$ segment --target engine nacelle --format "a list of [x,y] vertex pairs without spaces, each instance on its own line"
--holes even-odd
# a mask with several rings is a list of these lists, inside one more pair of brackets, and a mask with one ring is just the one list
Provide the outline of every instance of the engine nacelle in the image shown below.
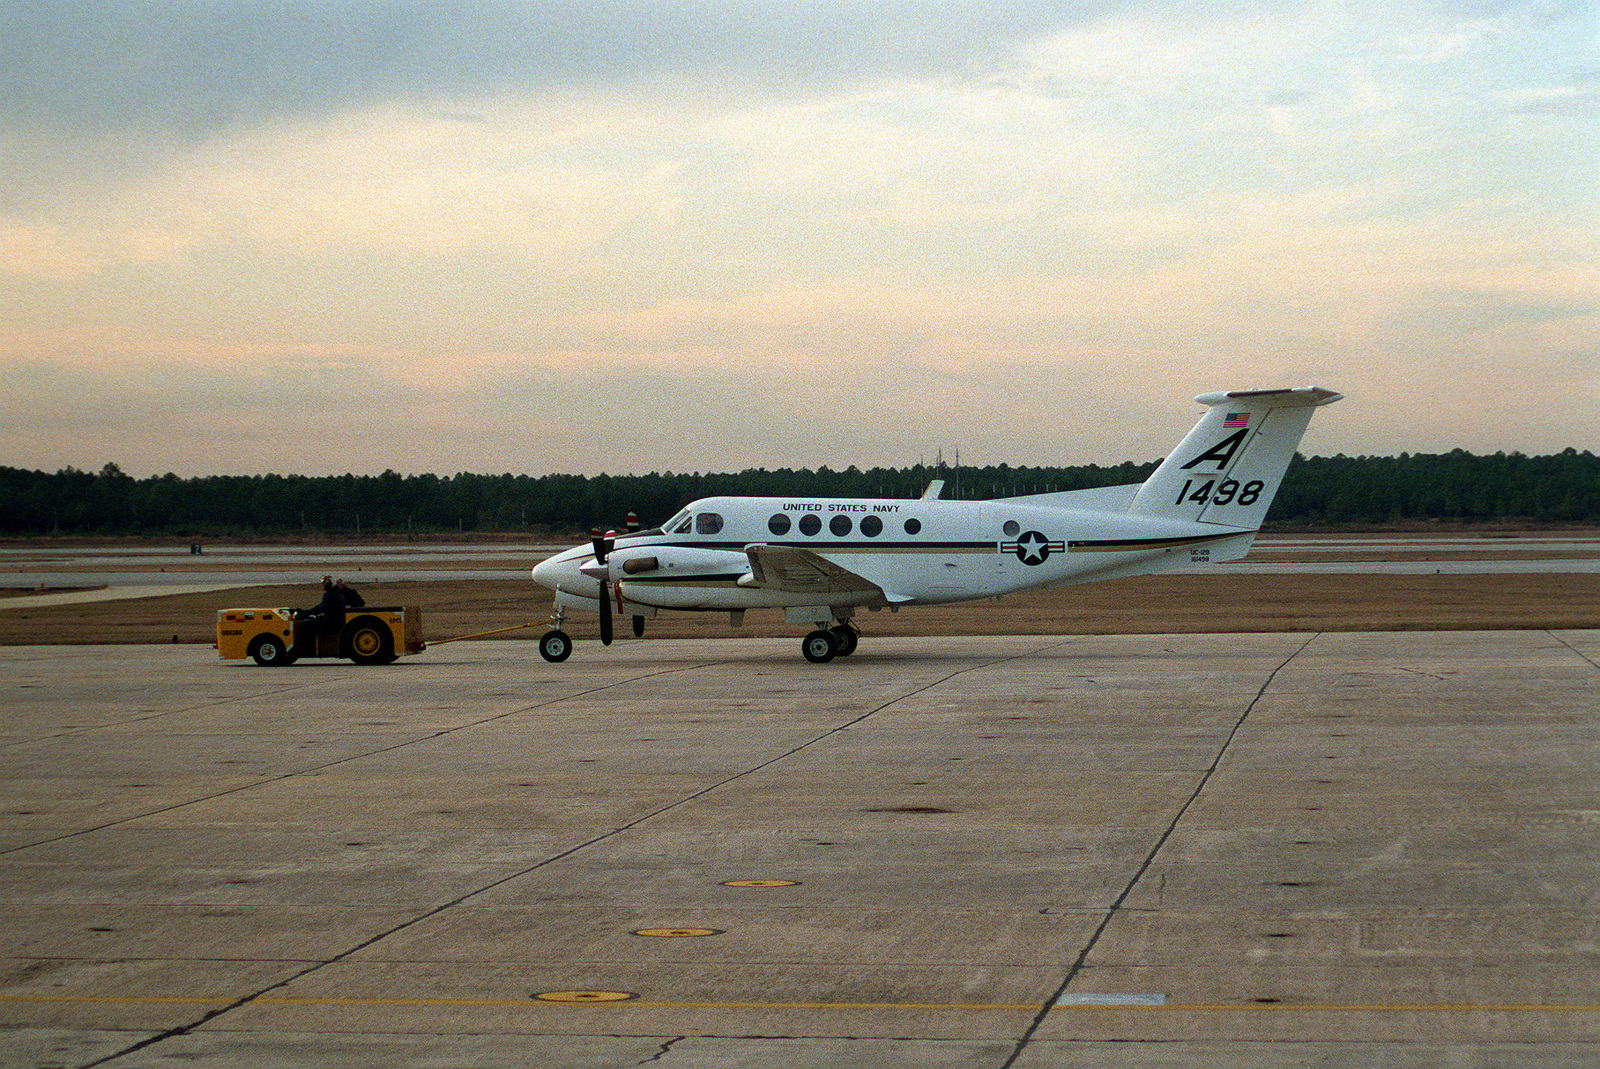
[[613,551],[607,561],[612,579],[629,601],[666,608],[692,607],[702,604],[706,594],[722,588],[734,589],[738,579],[750,572],[749,559],[744,552],[676,546],[641,546]]
[[662,581],[673,578],[715,575],[735,578],[749,572],[749,558],[745,552],[677,546],[648,545],[613,550],[607,557],[612,581]]

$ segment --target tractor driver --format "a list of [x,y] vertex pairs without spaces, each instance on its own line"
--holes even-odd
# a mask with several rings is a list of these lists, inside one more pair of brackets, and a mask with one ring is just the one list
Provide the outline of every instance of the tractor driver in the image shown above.
[[325,575],[322,579],[322,598],[318,605],[310,610],[296,610],[295,645],[298,651],[308,654],[314,653],[314,636],[321,634],[338,634],[344,623],[344,600],[332,577]]

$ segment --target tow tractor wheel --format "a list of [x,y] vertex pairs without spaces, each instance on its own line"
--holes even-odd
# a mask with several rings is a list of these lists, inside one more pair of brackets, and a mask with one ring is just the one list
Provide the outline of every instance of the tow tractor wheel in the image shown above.
[[859,634],[851,627],[842,624],[829,629],[829,634],[833,636],[835,647],[835,656],[842,657],[847,657],[854,653],[858,645]]
[[393,649],[393,639],[388,627],[379,619],[369,617],[359,617],[348,625],[346,632],[350,659],[358,665],[371,665],[391,663],[395,659]]
[[248,653],[259,666],[275,666],[284,665],[292,662],[283,643],[275,636],[263,633],[252,640],[248,648]]
[[835,637],[830,631],[820,629],[809,633],[803,640],[802,648],[805,658],[812,663],[826,663],[832,660],[836,654]]
[[553,629],[542,636],[539,642],[539,650],[544,659],[552,663],[559,663],[567,659],[572,650],[572,641],[566,633],[559,629]]

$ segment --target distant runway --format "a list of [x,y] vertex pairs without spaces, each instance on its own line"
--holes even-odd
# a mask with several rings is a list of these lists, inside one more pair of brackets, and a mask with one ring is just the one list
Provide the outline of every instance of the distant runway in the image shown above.
[[870,638],[850,660],[808,666],[787,639],[631,642],[550,667],[524,643],[450,645],[382,669],[325,661],[264,670],[192,646],[0,647],[0,1065],[347,1065],[1140,1067],[1144,1066],[1600,1065],[1600,906],[1597,901],[1600,631]]
[[[0,587],[42,591],[0,598],[0,610],[268,585],[304,585],[329,572],[357,582],[434,582],[465,579],[526,580],[533,565],[566,546],[537,544],[439,545],[401,544],[350,546],[213,546],[197,556],[183,547],[61,547],[32,545],[0,547]],[[1566,535],[1556,537],[1296,536],[1260,537],[1250,555],[1240,562],[1178,569],[1178,573],[1426,575],[1430,574],[1600,574],[1600,539]]]

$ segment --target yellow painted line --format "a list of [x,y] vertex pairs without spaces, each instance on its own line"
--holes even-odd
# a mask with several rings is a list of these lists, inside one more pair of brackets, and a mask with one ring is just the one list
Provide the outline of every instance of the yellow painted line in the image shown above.
[[181,996],[162,997],[154,996],[120,996],[0,994],[0,1003],[64,1003],[87,1004],[151,1004],[226,1005],[237,999],[206,996],[185,997]]
[[[624,1004],[624,999],[543,998],[539,995],[567,995],[573,992],[542,992],[526,998],[514,999],[373,998],[266,996],[252,1000],[249,1005],[306,1006],[397,1006],[487,1008],[524,1007],[542,1005],[583,1005]],[[849,1002],[671,1001],[629,999],[625,1004],[640,1007],[680,1009],[834,1009],[988,1011],[1038,1012],[1039,1004],[959,1004],[937,1003]],[[191,997],[35,995],[0,995],[0,1002],[157,1005],[164,1004],[229,1004],[237,999],[200,996]]]
[[[1039,1012],[1040,1003],[829,1002],[794,1001],[686,1001],[637,999],[604,1001],[583,999],[554,1001],[533,996],[508,999],[393,998],[266,996],[252,1000],[249,1005],[304,1006],[390,1006],[488,1008],[573,1005],[611,1005],[642,1009],[859,1010],[1011,1012]],[[1249,1002],[1148,1005],[1066,1005],[1050,1007],[1052,1012],[1083,1011],[1148,1014],[1163,1013],[1274,1012],[1325,1013],[1535,1013],[1568,1014],[1600,1013],[1600,1004],[1443,1003],[1329,1004],[1294,1002],[1262,1003]],[[127,996],[0,994],[0,1003],[170,1005],[226,1005],[239,1000],[232,997],[200,996]]]
[[644,1004],[654,1007],[689,1009],[699,1008],[722,1009],[832,1010],[837,1009],[901,1011],[956,1011],[1038,1013],[1039,1004],[980,1004],[838,1002],[706,1002],[702,1003],[661,1001]]

